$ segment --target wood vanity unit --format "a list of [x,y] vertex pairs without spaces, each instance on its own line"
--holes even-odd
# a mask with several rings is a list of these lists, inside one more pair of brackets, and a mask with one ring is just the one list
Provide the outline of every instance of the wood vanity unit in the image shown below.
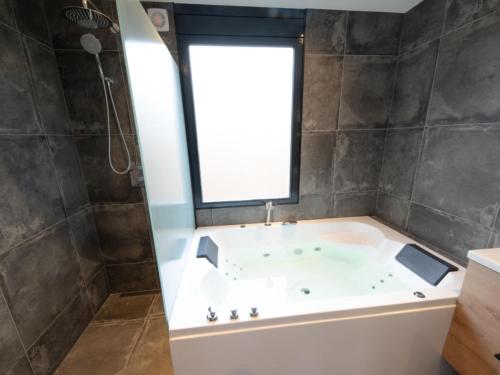
[[470,260],[464,282],[443,352],[444,358],[462,375],[487,375],[491,374],[500,375],[500,249],[472,250],[468,255]]

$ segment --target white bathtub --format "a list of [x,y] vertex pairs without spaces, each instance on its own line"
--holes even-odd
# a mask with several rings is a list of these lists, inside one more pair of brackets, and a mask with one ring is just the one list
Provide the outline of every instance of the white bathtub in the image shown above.
[[[464,274],[464,269],[448,274],[435,288],[393,259],[403,245],[414,241],[368,217],[306,221],[291,225],[275,223],[269,228],[262,224],[203,228],[197,229],[169,324],[172,355],[176,375],[251,375],[396,374],[440,374],[440,357]],[[201,236],[210,236],[219,247],[219,267],[215,268],[205,259],[196,258],[198,243]],[[217,314],[218,320],[210,323],[206,317],[210,306]],[[230,320],[230,310],[237,310],[239,319]],[[251,307],[257,308],[258,317],[250,317]],[[425,298],[414,296],[418,290]]]

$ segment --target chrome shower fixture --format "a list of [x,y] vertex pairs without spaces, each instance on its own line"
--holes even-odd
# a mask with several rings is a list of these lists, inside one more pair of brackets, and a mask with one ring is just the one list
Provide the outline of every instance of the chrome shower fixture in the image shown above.
[[102,12],[89,0],[82,0],[82,6],[71,6],[63,8],[63,16],[69,21],[82,27],[96,30],[97,29],[104,29],[109,28],[114,34],[119,32],[119,25],[107,15]]

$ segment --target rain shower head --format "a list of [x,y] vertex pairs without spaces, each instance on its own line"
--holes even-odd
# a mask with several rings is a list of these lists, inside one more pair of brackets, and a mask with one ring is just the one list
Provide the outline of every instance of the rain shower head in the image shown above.
[[[93,29],[103,29],[110,28],[114,33],[119,31],[118,25],[108,16],[100,11],[88,0],[82,0],[82,6],[71,6],[63,8],[62,15],[69,21],[82,27]],[[92,5],[94,9],[89,8],[88,4]]]
[[100,41],[92,34],[85,34],[80,37],[80,42],[84,50],[93,55],[98,55],[102,50],[102,46]]

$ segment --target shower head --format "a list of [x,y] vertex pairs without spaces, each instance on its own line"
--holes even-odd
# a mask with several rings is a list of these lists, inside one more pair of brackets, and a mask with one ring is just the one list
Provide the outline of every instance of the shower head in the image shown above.
[[[63,8],[62,15],[69,21],[78,25],[82,27],[93,29],[103,29],[110,28],[114,32],[118,32],[119,28],[117,24],[108,16],[97,9],[91,2],[87,0],[83,0],[83,6],[71,6]],[[92,5],[95,9],[88,8],[87,2]]]
[[98,55],[102,50],[102,46],[100,41],[92,34],[87,34],[81,35],[80,42],[84,50],[93,55]]

